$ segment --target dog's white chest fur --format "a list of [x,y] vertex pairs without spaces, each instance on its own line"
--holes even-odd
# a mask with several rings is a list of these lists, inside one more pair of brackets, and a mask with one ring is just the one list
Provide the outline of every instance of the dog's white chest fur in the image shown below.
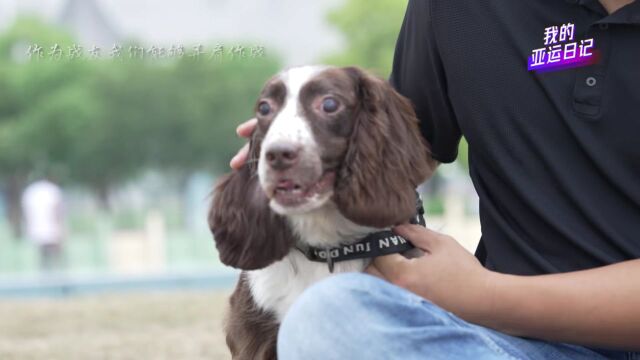
[[[278,321],[281,321],[289,308],[301,293],[309,286],[331,275],[326,263],[313,262],[309,260],[298,250],[292,249],[285,258],[263,269],[247,272],[252,295],[256,304],[263,309],[274,313]],[[288,216],[291,226],[302,242],[315,247],[335,247],[347,240],[354,241],[377,229],[357,225],[343,217],[333,203],[329,202],[321,208],[308,213]],[[369,264],[370,259],[360,259],[335,263],[333,273],[352,272],[361,272]]]
[[[333,275],[329,272],[327,264],[309,261],[299,250],[292,250],[284,259],[275,263],[264,269],[249,272],[248,277],[254,301],[263,309],[274,313],[278,321],[282,320],[287,311],[300,294],[309,286],[327,277]],[[334,266],[334,274],[344,272],[362,272],[370,260],[364,259],[337,262]]]

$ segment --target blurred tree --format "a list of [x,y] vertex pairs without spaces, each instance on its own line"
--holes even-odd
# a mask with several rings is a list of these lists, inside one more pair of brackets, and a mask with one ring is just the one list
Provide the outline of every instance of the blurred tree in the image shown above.
[[172,176],[176,190],[184,194],[190,177],[196,170],[217,174],[228,171],[228,161],[241,145],[243,141],[235,135],[235,128],[240,122],[253,116],[254,105],[263,83],[279,69],[278,61],[268,58],[239,59],[225,62],[198,61],[186,58],[175,64],[175,68],[166,69],[168,76],[163,77],[165,84],[156,88],[158,100],[151,109],[160,125],[153,128],[155,132],[150,138],[156,139],[149,146],[148,163],[153,166]]
[[[274,59],[247,59],[218,63],[195,62],[187,59],[180,62],[170,78],[173,95],[179,97],[178,103],[179,118],[184,129],[183,138],[176,137],[174,132],[166,133],[166,144],[173,144],[171,152],[157,158],[166,160],[165,166],[177,169],[186,168],[214,171],[227,171],[229,158],[236,152],[242,141],[235,136],[235,128],[242,121],[254,116],[254,105],[260,90],[267,79],[275,74],[280,67],[279,62]],[[194,144],[190,147],[181,147],[180,142],[188,139]],[[165,147],[157,150],[166,152],[169,148]]]
[[89,89],[92,98],[83,105],[85,117],[90,116],[93,120],[79,122],[92,125],[82,129],[74,139],[76,150],[68,160],[72,180],[93,188],[105,204],[111,188],[149,168],[154,168],[176,177],[181,185],[193,171],[222,171],[228,168],[228,160],[241,143],[233,131],[238,123],[251,115],[254,102],[262,83],[278,69],[278,63],[271,59],[250,59],[222,62],[184,58],[178,62],[138,61],[127,61],[119,63],[105,63],[98,66],[91,75]]
[[407,1],[387,0],[347,0],[342,6],[328,13],[328,21],[339,29],[345,39],[346,45],[346,50],[339,54],[328,57],[326,62],[342,66],[357,65],[372,70],[382,77],[389,77],[395,44],[403,19]]
[[[37,52],[32,52],[31,60],[28,53],[35,44],[57,44],[64,46],[70,45],[70,37],[63,32],[31,19],[21,19],[0,38],[0,185],[7,203],[7,213],[14,234],[19,236],[21,228],[20,196],[27,182],[30,173],[48,163],[50,149],[60,147],[52,144],[61,138],[53,134],[62,124],[55,122],[43,122],[39,112],[49,96],[56,93],[83,74],[77,66],[65,66],[58,62],[41,60]],[[42,54],[50,50],[42,47]]]
[[[251,57],[219,60],[185,57],[179,60],[164,59],[110,60],[66,59],[66,51],[73,41],[66,33],[36,21],[22,19],[0,37],[0,186],[7,201],[8,214],[15,233],[20,231],[20,196],[29,178],[52,174],[59,181],[83,186],[92,189],[107,209],[110,189],[150,168],[170,174],[183,183],[193,171],[226,171],[228,160],[241,142],[234,135],[234,127],[244,119],[250,117],[256,97],[264,81],[280,67],[276,58]],[[49,53],[54,43],[66,50],[60,60],[52,59]],[[42,59],[32,51],[35,44],[42,47]]]

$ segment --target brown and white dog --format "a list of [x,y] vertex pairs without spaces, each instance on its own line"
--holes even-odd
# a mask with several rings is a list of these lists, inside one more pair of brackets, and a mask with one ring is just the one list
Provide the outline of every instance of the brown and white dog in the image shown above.
[[[426,144],[420,134],[416,117],[409,101],[401,96],[386,82],[354,67],[342,68],[307,66],[286,70],[269,80],[263,89],[255,107],[258,126],[252,138],[249,159],[242,168],[226,176],[216,187],[209,217],[209,223],[223,264],[244,270],[232,295],[226,325],[227,342],[234,359],[276,359],[277,329],[288,308],[307,287],[331,274],[326,264],[309,261],[295,246],[300,245],[327,248],[353,243],[367,234],[407,221],[415,215],[415,188],[429,176],[435,167]],[[359,259],[335,263],[334,272],[362,271],[370,260]]]

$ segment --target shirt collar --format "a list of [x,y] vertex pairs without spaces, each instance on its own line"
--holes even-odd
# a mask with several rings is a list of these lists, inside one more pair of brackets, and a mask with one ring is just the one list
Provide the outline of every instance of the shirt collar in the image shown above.
[[621,8],[617,11],[609,15],[598,0],[565,0],[567,3],[579,5],[583,6],[603,15],[603,18],[596,22],[598,23],[619,24],[640,24],[640,0],[637,0]]
[[590,9],[591,10],[604,16],[608,15],[605,8],[600,3],[598,0],[565,0],[566,2],[571,4],[580,5]]

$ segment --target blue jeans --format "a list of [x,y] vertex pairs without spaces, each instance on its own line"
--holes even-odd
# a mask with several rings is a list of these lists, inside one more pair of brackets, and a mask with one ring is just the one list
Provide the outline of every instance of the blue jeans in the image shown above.
[[281,324],[278,336],[278,356],[279,360],[320,359],[386,359],[533,359],[640,359],[639,353],[630,353],[621,351],[595,350],[580,346],[515,337],[467,322],[424,299],[406,290],[369,275],[357,273],[334,275],[308,288],[293,305]]

